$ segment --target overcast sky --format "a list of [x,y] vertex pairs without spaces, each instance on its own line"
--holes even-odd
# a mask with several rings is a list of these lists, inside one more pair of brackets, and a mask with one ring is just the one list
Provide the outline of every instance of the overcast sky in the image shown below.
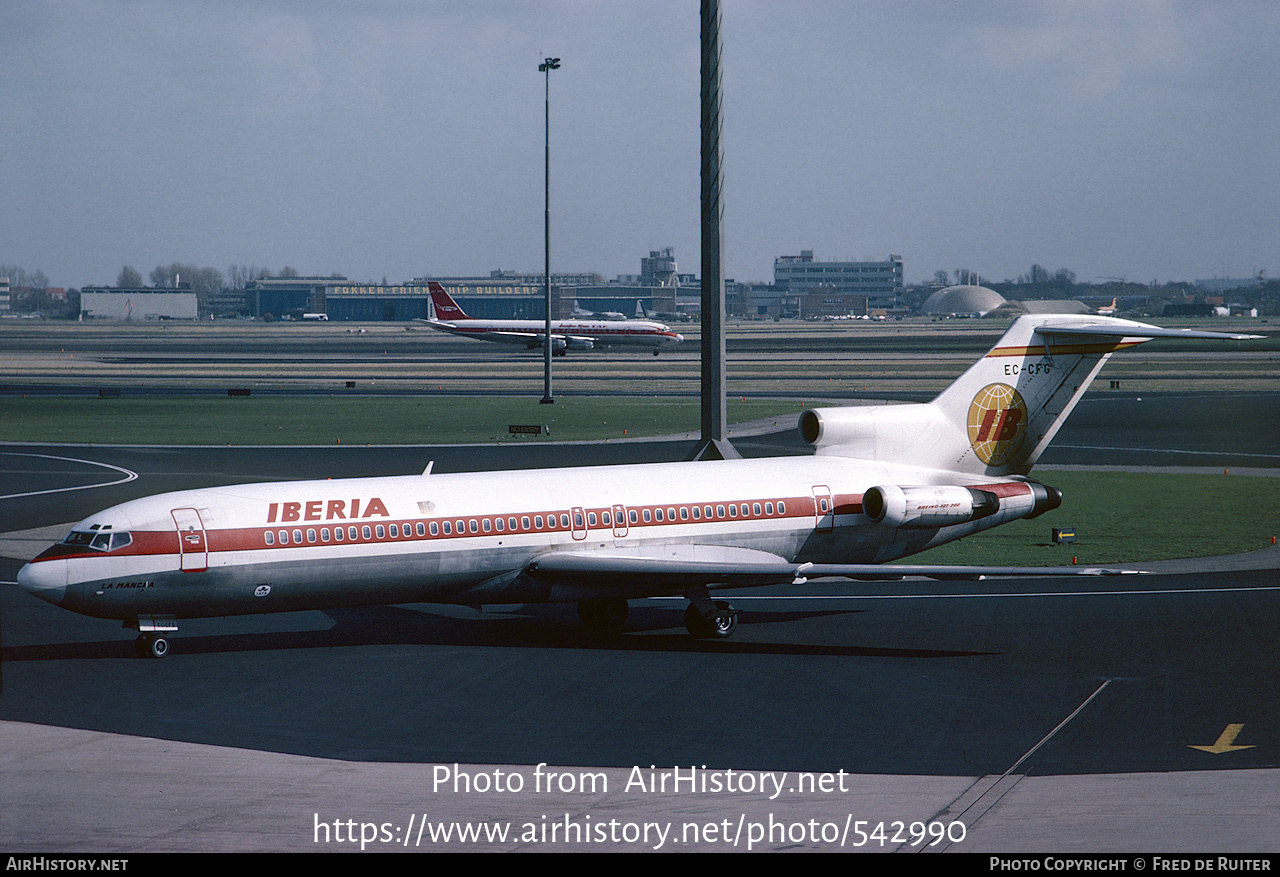
[[[396,282],[418,276],[542,270],[544,56],[560,56],[563,67],[552,74],[552,270],[636,273],[647,250],[673,246],[682,272],[699,271],[699,0],[360,0],[0,0],[0,262],[44,271],[56,287],[113,282],[125,263],[147,275],[157,264],[181,261],[225,270],[232,263]],[[771,280],[773,258],[811,248],[819,258],[904,256],[908,283],[965,266],[997,281],[1026,273],[1033,263],[1074,270],[1082,281],[1116,276],[1140,281],[1277,274],[1280,262],[1280,3],[1130,0],[1039,2],[725,0],[723,40],[726,274],[738,280]]]

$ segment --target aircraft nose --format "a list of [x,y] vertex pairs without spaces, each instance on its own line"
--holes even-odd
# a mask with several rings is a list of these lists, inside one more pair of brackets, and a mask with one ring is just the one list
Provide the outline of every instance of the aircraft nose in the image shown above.
[[64,598],[68,581],[68,562],[64,559],[52,559],[25,564],[20,570],[17,577],[18,584],[25,590],[34,595],[52,603],[59,604]]

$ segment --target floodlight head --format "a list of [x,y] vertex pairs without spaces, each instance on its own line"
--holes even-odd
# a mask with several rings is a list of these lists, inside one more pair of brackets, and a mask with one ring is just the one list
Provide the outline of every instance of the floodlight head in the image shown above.
[[546,58],[543,64],[539,64],[539,71],[544,72],[548,70],[558,69],[560,66],[560,58]]

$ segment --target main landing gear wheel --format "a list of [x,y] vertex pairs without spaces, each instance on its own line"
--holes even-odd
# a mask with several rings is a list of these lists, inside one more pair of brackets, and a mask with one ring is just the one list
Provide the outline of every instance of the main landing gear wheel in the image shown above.
[[629,607],[627,600],[620,598],[607,598],[596,600],[578,602],[578,617],[586,627],[594,632],[609,633],[621,631],[628,617]]
[[135,641],[135,646],[139,657],[164,658],[169,652],[169,643],[164,636],[143,633],[139,635]]
[[738,613],[729,603],[722,601],[714,601],[715,611],[705,618],[695,605],[691,603],[686,610],[684,619],[686,628],[692,636],[702,639],[718,639],[730,637],[736,630],[738,623]]

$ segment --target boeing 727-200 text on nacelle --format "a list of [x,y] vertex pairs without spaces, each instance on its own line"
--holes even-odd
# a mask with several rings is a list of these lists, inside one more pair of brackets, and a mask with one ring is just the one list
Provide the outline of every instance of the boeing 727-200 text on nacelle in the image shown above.
[[689,600],[684,623],[694,636],[728,637],[737,625],[737,611],[710,596],[718,588],[803,582],[818,577],[892,580],[915,574],[943,579],[1001,575],[1071,575],[1121,572],[1086,568],[1003,568],[881,564],[1017,519],[1035,517],[1060,505],[1060,493],[1026,476],[1110,354],[1156,337],[1242,339],[1254,336],[1165,329],[1110,317],[1021,316],[986,355],[930,403],[811,409],[800,415],[799,431],[815,448],[814,456],[458,474],[431,474],[241,485],[174,492],[123,503],[87,518],[19,571],[19,585],[45,600],[86,615],[116,619],[139,631],[139,652],[161,657],[178,619],[375,604],[427,602],[473,605],[576,601],[584,623],[620,628],[630,599],[680,594]]

